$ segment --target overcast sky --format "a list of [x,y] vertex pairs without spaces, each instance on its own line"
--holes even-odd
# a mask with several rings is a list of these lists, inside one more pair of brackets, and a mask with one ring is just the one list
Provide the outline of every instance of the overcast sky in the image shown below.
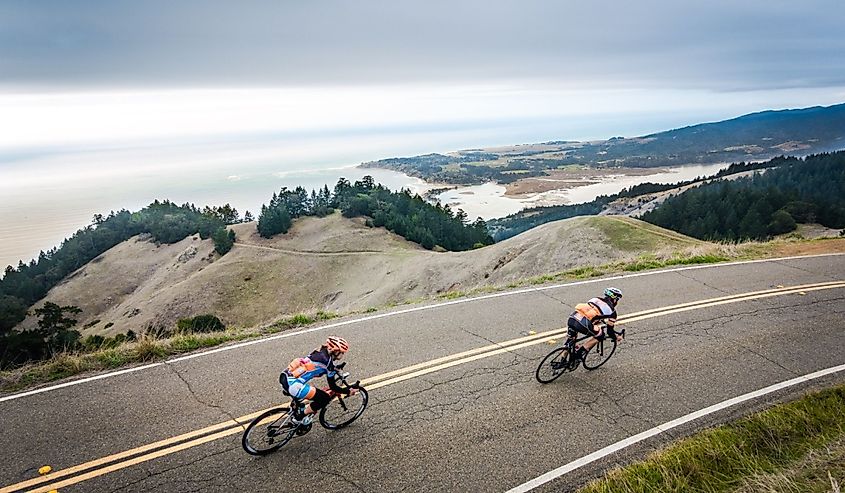
[[488,81],[522,79],[547,80],[568,87],[647,87],[725,91],[770,88],[838,87],[845,85],[845,3],[840,0],[719,0],[684,2],[675,0],[619,1],[367,1],[238,1],[4,0],[0,5],[0,75],[6,88],[172,87],[326,85]]
[[[168,135],[333,128],[439,122],[596,115],[664,113],[688,114],[690,118],[720,119],[760,110],[845,102],[845,0],[719,0],[688,2],[674,0],[602,1],[336,1],[6,0],[0,3],[0,113],[0,146],[21,146],[107,138],[143,138]],[[604,137],[619,133],[608,127]]]

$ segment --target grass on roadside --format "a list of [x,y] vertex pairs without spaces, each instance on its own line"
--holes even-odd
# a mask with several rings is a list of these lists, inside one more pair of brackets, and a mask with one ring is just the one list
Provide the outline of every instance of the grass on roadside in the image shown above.
[[[829,491],[831,485],[827,472],[839,483],[843,483],[844,463],[830,469],[824,455],[842,457],[845,434],[845,422],[842,411],[845,407],[845,384],[833,388],[810,394],[797,400],[776,406],[738,421],[704,431],[670,445],[664,449],[651,454],[646,460],[607,473],[604,478],[592,482],[580,489],[579,493],[686,491],[770,491],[767,487],[760,489],[754,487],[774,482],[796,486],[771,491]],[[796,470],[796,465],[805,464],[809,467],[812,462],[816,471]]]
[[[725,262],[771,258],[786,255],[799,255],[803,252],[810,253],[833,252],[845,252],[845,240],[836,238],[814,240],[777,240],[766,242],[749,242],[737,244],[703,244],[691,246],[680,250],[668,251],[641,255],[633,259],[597,265],[579,267],[556,273],[511,282],[507,287],[512,288],[556,282],[586,279],[630,272],[637,272],[684,265],[713,264]],[[473,290],[465,294],[476,294]]]

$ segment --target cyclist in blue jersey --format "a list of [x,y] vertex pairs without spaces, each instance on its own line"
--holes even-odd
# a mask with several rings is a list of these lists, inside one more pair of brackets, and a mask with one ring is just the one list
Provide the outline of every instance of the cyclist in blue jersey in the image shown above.
[[331,396],[326,392],[309,384],[310,380],[316,377],[326,375],[331,390],[337,393],[347,395],[353,395],[358,391],[354,389],[344,389],[335,383],[336,370],[334,365],[349,349],[348,343],[342,338],[335,336],[330,336],[322,346],[314,350],[306,357],[294,359],[280,375],[279,380],[284,393],[301,400],[307,399],[311,401],[308,405],[298,407],[295,411],[293,421],[297,424],[301,423],[306,417],[317,412],[330,402]]

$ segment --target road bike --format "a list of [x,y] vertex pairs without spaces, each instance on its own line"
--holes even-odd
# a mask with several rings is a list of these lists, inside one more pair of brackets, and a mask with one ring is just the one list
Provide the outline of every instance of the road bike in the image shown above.
[[[308,404],[299,399],[293,397],[291,402],[287,407],[281,406],[266,411],[249,423],[242,437],[242,446],[247,453],[258,456],[265,455],[279,449],[296,436],[303,436],[311,430],[313,423],[313,415],[306,416],[301,423],[294,423],[293,418],[295,408]],[[332,396],[332,401],[319,411],[319,423],[326,429],[337,430],[347,426],[361,416],[368,404],[368,392],[358,382],[348,383],[349,372],[338,371],[334,381],[343,389],[356,389],[356,394],[350,395],[336,393],[328,387],[322,389]],[[337,365],[336,370],[342,370],[346,362]]]
[[[553,381],[566,372],[573,371],[583,364],[586,370],[594,370],[605,364],[615,352],[617,345],[616,338],[608,337],[601,340],[586,353],[583,358],[577,358],[576,353],[576,344],[594,336],[584,335],[580,337],[568,337],[563,346],[553,350],[544,357],[537,368],[535,375],[538,382],[545,384]],[[618,335],[625,336],[624,328]]]

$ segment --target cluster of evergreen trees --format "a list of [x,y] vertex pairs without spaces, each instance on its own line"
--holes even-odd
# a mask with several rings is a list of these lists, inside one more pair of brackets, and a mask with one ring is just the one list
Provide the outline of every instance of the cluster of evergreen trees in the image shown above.
[[39,360],[47,358],[54,354],[65,351],[79,349],[95,350],[104,347],[113,347],[127,340],[134,340],[135,336],[130,330],[127,334],[120,334],[112,338],[108,338],[101,336],[92,336],[82,339],[79,331],[74,329],[77,321],[74,316],[82,311],[76,306],[60,306],[47,301],[43,307],[34,310],[35,315],[39,317],[37,328],[29,331],[0,333],[0,370],[20,365],[35,360]]
[[642,220],[701,239],[735,241],[750,239],[761,239],[794,230],[797,223],[818,223],[831,228],[845,228],[845,152],[813,155],[806,158],[777,158],[769,162],[777,167],[753,176],[734,180],[718,180],[692,189],[669,199],[656,209],[644,215]]
[[567,219],[578,216],[595,215],[601,212],[602,208],[612,200],[613,196],[601,196],[590,202],[578,204],[527,208],[503,218],[499,218],[488,221],[488,227],[495,241],[500,241],[509,238],[546,223],[559,220]]
[[156,200],[146,208],[134,213],[124,210],[104,216],[100,214],[95,215],[93,223],[78,231],[71,237],[63,241],[60,247],[42,253],[29,263],[19,262],[17,268],[8,265],[0,282],[0,336],[5,344],[16,344],[15,337],[27,340],[30,346],[40,339],[45,353],[48,349],[48,338],[37,333],[15,333],[11,329],[25,318],[29,307],[44,296],[52,287],[69,274],[119,243],[141,233],[147,233],[156,241],[164,243],[175,243],[197,232],[204,239],[213,238],[216,250],[222,255],[229,251],[234,241],[234,232],[226,230],[226,225],[241,221],[237,210],[228,205],[199,209],[192,204],[177,205],[167,201],[160,202]]
[[310,195],[301,187],[291,191],[284,188],[272,198],[270,205],[262,206],[258,227],[259,233],[266,237],[287,231],[293,218],[309,215],[324,216],[339,208],[345,217],[367,216],[369,226],[384,227],[393,232],[428,249],[432,249],[437,245],[447,250],[460,251],[491,244],[493,240],[487,232],[486,223],[480,218],[470,223],[462,209],[455,213],[447,206],[431,205],[418,195],[413,195],[407,190],[393,192],[374,181],[370,175],[353,184],[343,178],[338,181],[331,193],[327,186],[318,192],[312,191]]
[[274,192],[269,205],[262,205],[261,211],[259,215],[257,228],[259,233],[262,237],[268,238],[280,233],[286,233],[290,227],[293,219],[303,216],[312,216],[323,217],[333,212],[336,206],[327,186],[323,187],[319,192],[312,190],[310,196],[304,188],[300,186],[293,190],[283,187],[278,194]]

